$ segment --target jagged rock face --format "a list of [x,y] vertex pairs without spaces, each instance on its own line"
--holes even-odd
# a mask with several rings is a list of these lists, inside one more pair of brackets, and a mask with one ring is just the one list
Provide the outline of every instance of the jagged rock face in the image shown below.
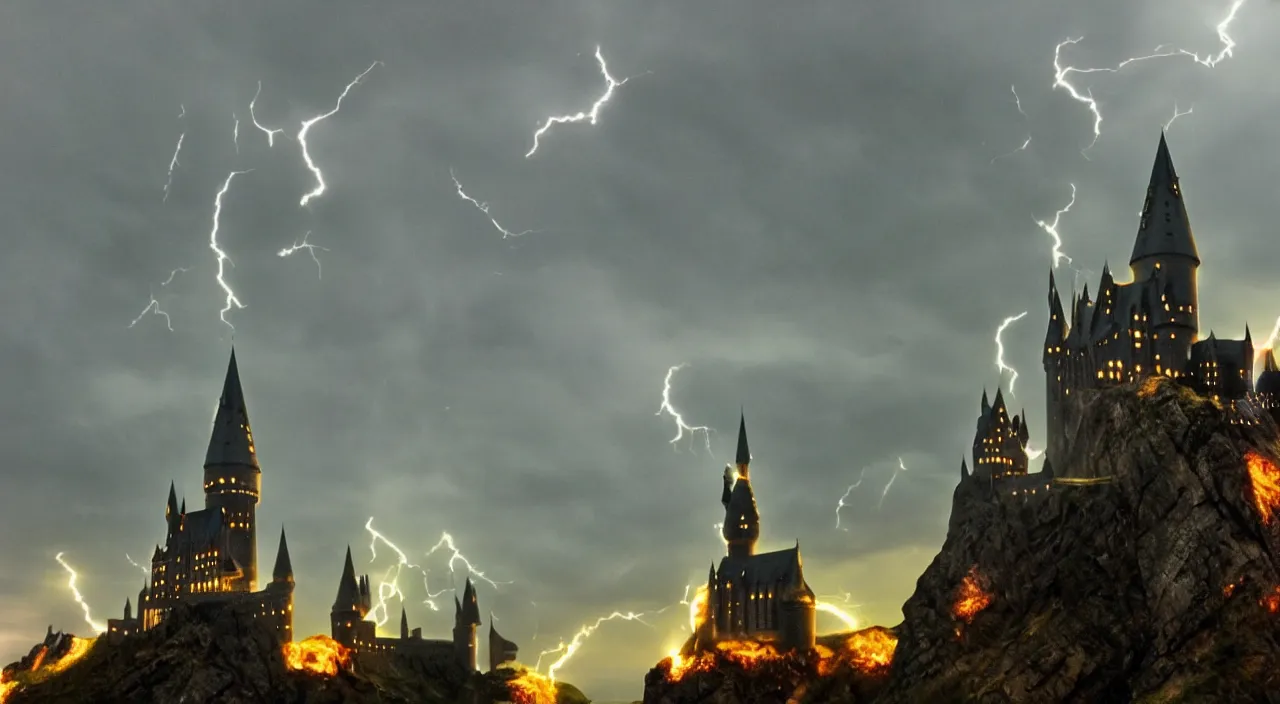
[[[1256,426],[1232,425],[1220,407],[1172,383],[1149,382],[1141,388],[1125,387],[1097,392],[1083,404],[1076,438],[1058,477],[1111,478],[1109,483],[1091,486],[1059,486],[1031,497],[988,499],[979,479],[967,479],[957,488],[947,540],[906,604],[891,679],[881,701],[1082,702],[1205,702],[1280,701],[1280,618],[1271,609],[1280,577],[1276,523],[1265,524],[1256,506],[1246,456],[1250,453],[1270,462],[1280,461],[1276,427],[1268,421]],[[967,619],[956,614],[956,603],[966,589],[986,604]]]
[[[1058,485],[1029,497],[995,497],[983,481],[969,476],[957,487],[946,541],[905,605],[888,682],[876,690],[858,690],[854,673],[832,673],[791,698],[792,702],[917,704],[980,703],[1280,702],[1280,467],[1280,434],[1267,417],[1258,425],[1234,425],[1220,406],[1168,381],[1150,381],[1139,387],[1121,387],[1085,394],[1075,410],[1075,440],[1057,477],[1102,479],[1094,485]],[[782,698],[756,698],[758,692],[782,692],[797,682],[793,672],[776,673],[772,691],[758,681],[749,687],[733,683],[742,675],[731,670],[706,672],[682,679],[679,691],[659,681],[660,666],[646,678],[646,704],[782,702]],[[1272,470],[1273,519],[1258,508],[1250,464],[1261,474]]]
[[[390,704],[487,704],[511,700],[506,682],[510,675],[468,674],[452,661],[430,661],[391,654],[355,655],[350,668],[331,678],[287,669],[282,650],[270,630],[239,607],[224,605],[179,606],[160,627],[115,644],[96,642],[82,659],[64,670],[11,692],[3,704],[30,704],[54,702],[61,704],[260,704],[265,702],[299,704],[379,703]],[[5,669],[11,672],[31,670],[30,658]]]

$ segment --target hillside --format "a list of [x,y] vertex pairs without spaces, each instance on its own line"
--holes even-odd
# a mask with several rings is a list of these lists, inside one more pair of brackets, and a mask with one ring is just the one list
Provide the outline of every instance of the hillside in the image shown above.
[[196,704],[258,704],[263,702],[301,704],[497,704],[586,704],[587,700],[574,686],[562,683],[556,685],[529,673],[506,669],[491,674],[467,673],[450,661],[432,662],[390,654],[353,654],[323,635],[282,647],[246,613],[230,607],[207,605],[179,607],[160,627],[111,645],[105,638],[90,640],[52,632],[22,660],[5,667],[0,686],[0,701],[4,704]]
[[744,672],[761,672],[761,664],[719,660],[714,671],[672,676],[670,661],[660,663],[647,680],[645,704],[811,702],[1150,702],[1280,702],[1280,440],[1274,423],[1263,414],[1256,424],[1236,424],[1221,406],[1169,381],[1151,380],[1146,383],[1079,395],[1077,439],[1057,476],[1069,479],[1033,496],[992,499],[982,481],[965,475],[955,490],[947,538],[903,608],[904,622],[892,630],[897,642],[884,684],[868,689],[865,673],[855,669],[782,678],[786,686],[743,688]]

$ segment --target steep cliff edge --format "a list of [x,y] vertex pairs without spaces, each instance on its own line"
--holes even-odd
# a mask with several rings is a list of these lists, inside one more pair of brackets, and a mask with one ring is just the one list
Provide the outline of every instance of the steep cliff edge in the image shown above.
[[[1082,395],[1077,438],[1050,491],[1016,497],[993,497],[982,479],[966,475],[957,485],[947,539],[903,608],[904,622],[894,629],[897,645],[884,687],[858,698],[838,693],[821,701],[932,702],[1280,702],[1280,437],[1270,418],[1244,424],[1217,404],[1171,382],[1152,379],[1146,383]],[[663,698],[672,683],[652,677],[645,701],[744,703],[750,698]],[[792,701],[818,701],[801,695]]]
[[326,637],[318,636],[284,647],[242,608],[211,604],[179,607],[159,627],[113,644],[104,639],[88,640],[51,632],[28,656],[5,667],[0,682],[0,704],[32,704],[54,702],[61,704],[258,704],[263,702],[301,704],[378,703],[387,704],[489,704],[508,701],[517,704],[586,704],[586,698],[570,685],[551,686],[547,680],[504,668],[490,674],[468,673],[452,661],[431,661],[389,653],[353,654]]

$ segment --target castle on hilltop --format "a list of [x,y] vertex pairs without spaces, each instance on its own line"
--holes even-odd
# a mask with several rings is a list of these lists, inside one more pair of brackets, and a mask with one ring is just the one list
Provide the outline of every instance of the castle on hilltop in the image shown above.
[[814,647],[816,639],[816,597],[804,578],[799,543],[792,548],[756,555],[755,546],[760,534],[760,518],[750,479],[750,454],[743,415],[740,424],[735,462],[737,468],[725,467],[721,502],[725,511],[722,535],[727,547],[727,555],[720,560],[719,569],[712,563],[707,584],[706,617],[698,627],[697,640],[704,645],[718,640],[750,639],[776,642],[783,649],[808,650]]
[[[1028,475],[1028,436],[1025,413],[1010,418],[1000,391],[990,404],[984,391],[973,448],[974,473],[1009,495],[1031,494],[1051,488],[1054,463],[1061,463],[1074,433],[1071,393],[1135,382],[1153,376],[1166,376],[1221,404],[1233,415],[1233,423],[1258,423],[1256,411],[1267,411],[1280,423],[1280,370],[1270,349],[1265,352],[1262,372],[1254,385],[1255,350],[1248,325],[1241,340],[1220,338],[1212,330],[1206,339],[1200,339],[1197,271],[1201,262],[1178,179],[1165,137],[1161,135],[1146,194],[1136,239],[1129,262],[1131,281],[1117,284],[1108,265],[1104,265],[1096,299],[1091,299],[1087,284],[1077,295],[1073,290],[1069,316],[1064,307],[1051,268],[1048,293],[1049,318],[1042,358],[1046,379],[1047,436],[1043,471]],[[962,465],[962,476],[969,476],[967,468]]]
[[[138,595],[136,616],[131,601],[126,599],[122,618],[108,620],[107,637],[112,642],[158,626],[180,603],[231,602],[248,605],[255,618],[264,621],[282,642],[293,641],[293,611],[294,575],[283,527],[270,581],[258,589],[256,508],[261,496],[261,475],[235,354],[232,350],[203,467],[204,509],[188,511],[185,499],[179,504],[175,483],[171,484],[165,511],[166,534],[163,548],[158,543],[152,556],[149,579]],[[423,640],[420,627],[409,631],[407,616],[402,608],[400,638],[377,637],[375,623],[366,619],[372,603],[368,575],[356,579],[349,546],[337,596],[331,612],[332,638],[354,650],[406,652],[410,654],[448,657],[469,672],[476,670],[476,628],[480,623],[476,591],[468,578],[461,601],[455,597],[456,614],[452,640]],[[502,638],[490,624],[490,666],[492,670],[517,658],[518,646]]]

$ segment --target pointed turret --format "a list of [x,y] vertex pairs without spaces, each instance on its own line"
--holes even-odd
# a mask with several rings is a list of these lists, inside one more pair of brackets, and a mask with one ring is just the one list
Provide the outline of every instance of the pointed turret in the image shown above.
[[991,406],[988,396],[987,390],[984,387],[981,400],[980,413],[983,418],[990,414]]
[[1151,174],[1139,230],[1130,261],[1137,270],[1141,261],[1164,256],[1177,256],[1189,258],[1198,265],[1200,261],[1179,184],[1179,180],[1171,158],[1165,136],[1162,132]]
[[402,610],[400,624],[401,639],[406,640],[409,638],[409,626],[406,611],[402,604]]
[[127,597],[123,612],[123,621],[130,621],[132,618],[132,608],[130,600]]
[[1049,286],[1048,301],[1050,314],[1045,339],[1042,361],[1046,368],[1061,350],[1059,349],[1066,340],[1068,331],[1066,317],[1064,313],[1061,300],[1056,285],[1053,269],[1051,267],[1049,273]]
[[474,586],[469,577],[466,580],[461,605],[461,618],[463,624],[477,626],[482,623],[479,612],[477,595]]
[[165,514],[166,520],[171,521],[178,515],[178,502],[176,492],[176,486],[172,480],[171,485],[166,505],[166,510]]
[[740,424],[735,461],[736,465],[739,467],[739,474],[747,477],[749,465],[751,458],[745,425],[745,414],[743,410],[740,415]]
[[969,478],[970,474],[965,458],[962,455],[961,472],[961,479],[964,480]]
[[206,456],[205,467],[222,466],[238,466],[259,467],[238,370],[234,348],[230,358]]
[[350,547],[348,545],[346,553],[343,571],[340,580],[339,588],[332,608],[333,612],[341,612],[358,611],[361,601],[360,586],[356,578]]
[[185,516],[187,512],[186,509],[185,498],[183,498],[181,504],[178,514],[180,516]]
[[294,583],[294,576],[286,540],[285,530],[282,525],[279,543],[278,551],[273,571],[273,581],[279,583]]

